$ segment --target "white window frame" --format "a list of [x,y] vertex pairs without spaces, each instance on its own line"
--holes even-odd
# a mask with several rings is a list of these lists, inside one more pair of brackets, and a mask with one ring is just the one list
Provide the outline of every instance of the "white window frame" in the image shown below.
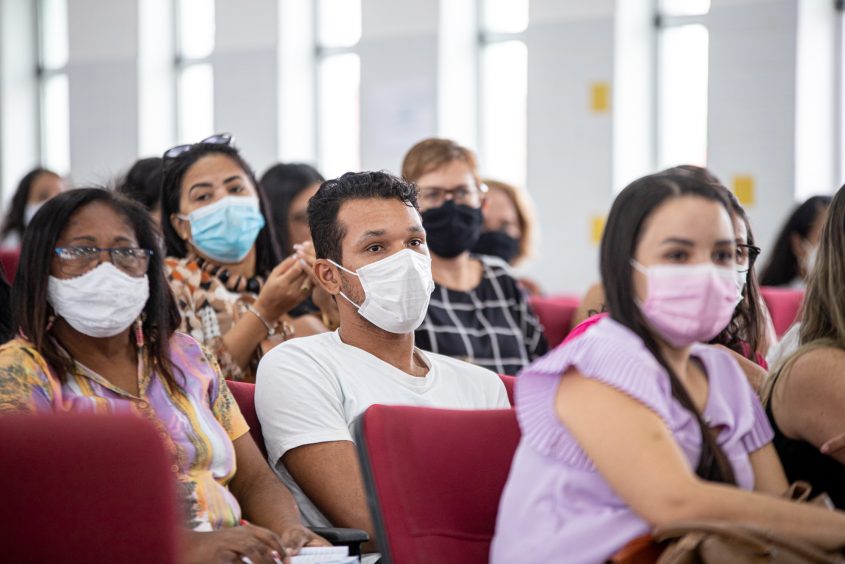
[[[327,163],[324,148],[325,136],[323,126],[326,119],[323,110],[322,100],[325,86],[321,77],[322,68],[325,61],[333,57],[345,55],[357,55],[360,64],[360,53],[358,47],[360,43],[360,38],[354,44],[346,46],[333,46],[321,44],[320,0],[313,0],[314,79],[315,91],[314,128],[315,152],[318,169],[329,177],[335,173]],[[360,170],[362,159],[361,132],[361,98],[360,65],[359,67],[358,98],[358,117],[359,121],[357,151],[354,160]],[[363,4],[360,9],[363,11]]]
[[[654,12],[655,45],[654,52],[654,99],[653,114],[654,118],[653,141],[654,170],[665,168],[666,163],[662,163],[661,140],[663,113],[661,109],[663,105],[661,89],[662,74],[663,70],[660,61],[663,47],[661,35],[664,30],[689,25],[701,25],[707,30],[709,36],[708,14],[686,15],[673,15],[661,13],[660,0],[653,0]],[[705,128],[706,138],[705,145],[709,144],[709,123]],[[672,163],[667,166],[670,166],[689,163]],[[708,93],[708,120],[709,118],[709,92]],[[707,90],[709,91],[709,69]],[[707,162],[699,164],[707,166]]]
[[[182,79],[186,71],[194,67],[207,65],[212,70],[212,84],[211,95],[212,114],[211,127],[208,135],[216,134],[213,108],[214,100],[213,76],[214,68],[212,63],[215,45],[205,57],[193,57],[184,54],[183,40],[181,30],[181,0],[173,0],[172,13],[174,57],[174,83],[173,90],[175,114],[175,120],[174,127],[177,143],[195,143],[202,139],[191,139],[183,129],[183,120],[185,109],[181,102]],[[206,0],[212,3],[216,0]],[[216,9],[214,17],[216,18]]]
[[[489,155],[490,149],[486,142],[486,126],[484,113],[486,102],[485,97],[484,56],[487,49],[495,45],[514,41],[519,42],[527,49],[527,29],[517,32],[511,32],[491,31],[486,28],[485,21],[486,0],[477,0],[476,12],[478,36],[476,56],[476,89],[478,102],[476,108],[476,135],[479,166],[483,174],[489,175],[486,169],[490,160]],[[521,170],[520,178],[506,178],[500,179],[510,183],[514,183],[521,187],[526,187],[527,177],[528,107],[526,94],[525,130],[524,135],[525,147],[521,148],[524,158],[520,166]],[[526,85],[528,69],[526,64]],[[530,15],[528,25],[530,27]]]
[[[45,62],[45,13],[44,0],[39,0],[35,3],[36,45],[36,67],[35,72],[38,91],[38,112],[37,116],[38,138],[38,156],[42,166],[53,169],[60,175],[67,175],[70,171],[70,160],[69,115],[69,91],[67,100],[68,112],[68,123],[64,124],[66,137],[63,141],[64,154],[58,162],[49,154],[48,145],[48,140],[51,136],[56,134],[55,125],[48,125],[46,102],[46,91],[50,82],[63,77],[69,84],[68,59],[60,66],[48,67]],[[67,10],[70,7],[66,7],[64,26],[68,26]]]

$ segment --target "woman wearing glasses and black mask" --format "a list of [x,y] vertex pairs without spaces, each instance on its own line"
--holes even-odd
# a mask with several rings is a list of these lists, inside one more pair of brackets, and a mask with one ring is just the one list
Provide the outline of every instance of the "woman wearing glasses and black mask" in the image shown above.
[[[19,272],[13,289],[14,325],[21,335],[0,348],[0,412],[52,413],[65,411],[104,414],[133,414],[155,424],[172,457],[172,470],[184,510],[184,562],[236,561],[245,557],[254,562],[272,563],[305,544],[326,544],[301,525],[292,495],[276,480],[261,455],[213,357],[194,339],[177,331],[180,315],[166,281],[161,255],[156,252],[157,233],[146,210],[122,196],[100,189],[89,188],[63,193],[44,205],[25,232]],[[256,524],[240,527],[242,515]]]
[[506,263],[499,258],[469,254],[481,235],[484,220],[482,210],[486,188],[479,180],[475,156],[471,151],[448,139],[427,139],[415,145],[405,156],[401,171],[405,180],[416,184],[419,191],[419,202],[432,261],[432,273],[436,284],[424,322],[416,331],[416,344],[422,349],[462,359],[487,368],[501,374],[515,374],[533,360],[546,352],[547,344],[540,324]]
[[296,254],[281,261],[264,197],[251,169],[232,145],[230,134],[219,134],[195,144],[174,147],[163,154],[162,223],[168,255],[166,262],[169,279],[182,315],[181,328],[211,349],[218,359],[227,379],[254,381],[256,366],[264,349],[293,336],[296,328],[285,320],[285,315],[309,295],[313,287],[306,262]]

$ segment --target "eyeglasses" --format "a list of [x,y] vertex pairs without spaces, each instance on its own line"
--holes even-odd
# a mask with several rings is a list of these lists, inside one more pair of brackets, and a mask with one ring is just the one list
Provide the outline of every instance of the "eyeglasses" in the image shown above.
[[233,141],[233,136],[229,133],[219,133],[206,138],[196,143],[179,145],[173,147],[167,150],[163,155],[163,160],[167,161],[175,159],[189,151],[197,145],[205,144],[220,145],[231,145]]
[[477,205],[481,194],[487,193],[488,187],[484,184],[478,185],[462,185],[450,189],[435,187],[418,188],[420,198],[425,208],[434,208],[442,206],[448,200],[452,200],[458,205]]
[[146,273],[149,265],[149,259],[153,254],[152,250],[136,247],[119,247],[109,248],[87,247],[61,247],[53,249],[59,261],[61,272],[69,276],[79,276],[94,268],[97,263],[102,252],[109,252],[110,260],[113,265],[132,277],[141,277]]
[[736,244],[736,262],[739,271],[748,271],[754,264],[757,258],[761,252],[761,248],[759,247],[747,244]]

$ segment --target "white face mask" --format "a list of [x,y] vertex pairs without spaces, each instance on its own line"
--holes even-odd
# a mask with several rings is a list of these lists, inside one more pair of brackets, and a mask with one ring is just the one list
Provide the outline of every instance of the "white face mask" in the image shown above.
[[808,242],[805,245],[806,253],[804,258],[804,262],[805,272],[808,277],[813,270],[815,265],[818,252],[818,245],[813,245]]
[[34,216],[41,207],[43,206],[44,202],[39,202],[37,203],[30,203],[26,204],[24,212],[24,224],[25,226],[30,224]]
[[76,330],[91,337],[102,338],[116,335],[130,326],[143,310],[149,296],[149,285],[147,275],[137,278],[124,273],[109,262],[105,262],[79,277],[68,279],[62,279],[49,276],[47,301],[52,307],[56,315],[63,318]]
[[407,249],[403,249],[395,254],[360,268],[353,272],[330,260],[337,267],[350,274],[358,276],[365,294],[365,301],[359,306],[341,291],[341,296],[358,308],[358,313],[376,326],[386,331],[399,334],[411,332],[421,324],[425,317],[434,284],[431,271],[431,259],[426,255]]
[[737,293],[736,306],[743,300],[743,292],[747,282],[748,270],[734,270],[735,277],[735,281],[737,289]]

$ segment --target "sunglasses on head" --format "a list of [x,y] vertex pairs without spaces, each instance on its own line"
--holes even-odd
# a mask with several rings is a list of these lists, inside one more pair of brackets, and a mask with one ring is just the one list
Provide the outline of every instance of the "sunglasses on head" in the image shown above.
[[166,161],[175,159],[194,148],[195,146],[203,144],[222,145],[231,145],[233,141],[233,136],[229,133],[219,133],[206,138],[196,143],[190,144],[184,144],[175,146],[167,150],[163,155],[163,160]]

